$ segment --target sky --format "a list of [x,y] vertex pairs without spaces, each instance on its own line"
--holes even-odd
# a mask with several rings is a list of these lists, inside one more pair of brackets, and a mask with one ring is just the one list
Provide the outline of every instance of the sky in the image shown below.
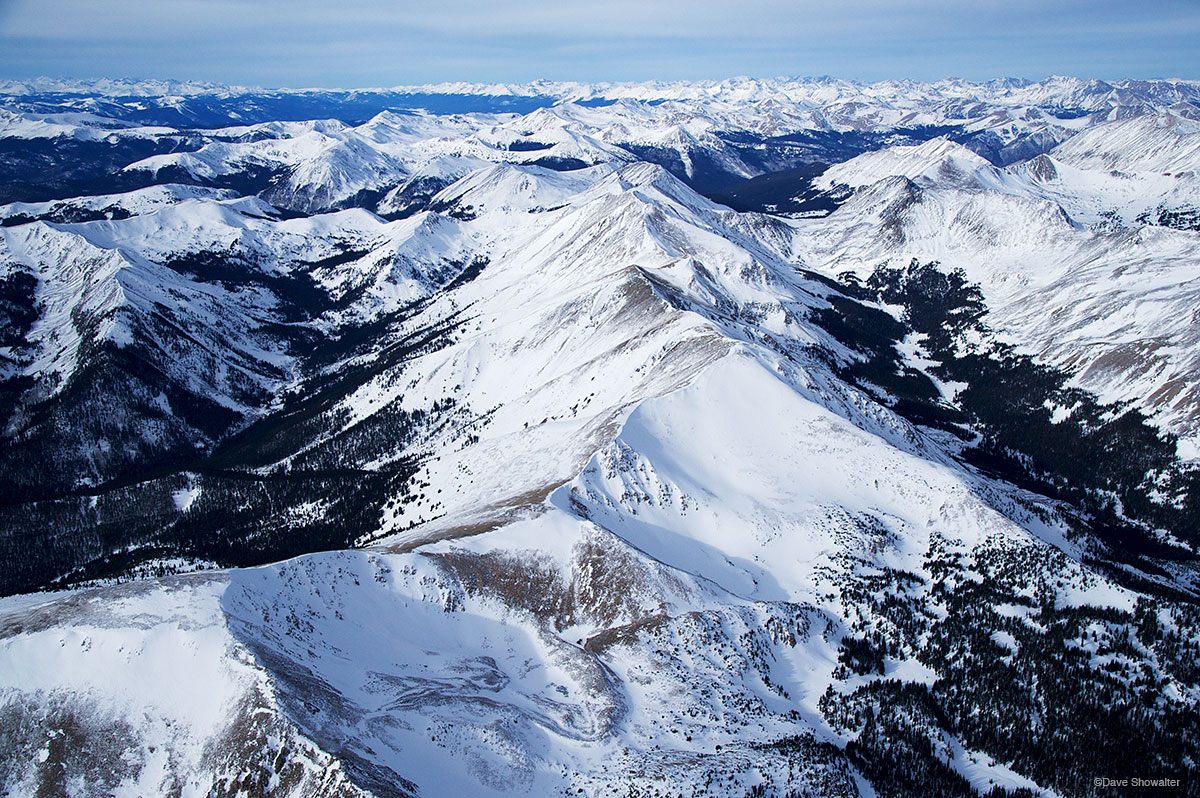
[[743,76],[832,76],[859,80],[1021,77],[1036,80],[1053,74],[1112,79],[1123,77],[1200,79],[1200,2],[1194,0],[1091,1],[1063,0],[906,0],[557,0],[426,0],[417,3],[376,0],[0,0],[0,78],[153,78],[207,81],[245,86],[359,88],[461,81],[473,82],[699,80]]

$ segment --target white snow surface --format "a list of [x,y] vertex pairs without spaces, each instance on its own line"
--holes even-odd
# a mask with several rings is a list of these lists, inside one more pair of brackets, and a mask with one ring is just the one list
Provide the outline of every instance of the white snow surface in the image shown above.
[[[1028,107],[1086,108],[1105,118],[1126,87],[1056,78],[1043,82],[853,84],[834,80],[621,85],[439,86],[439,91],[625,98],[612,106],[560,105],[521,117],[383,114],[363,125],[274,123],[271,136],[145,160],[136,170],[180,166],[197,177],[227,174],[248,163],[289,167],[286,193],[324,209],[364,189],[399,191],[418,177],[443,180],[429,209],[392,222],[358,208],[284,220],[265,199],[174,187],[73,201],[89,211],[117,205],[131,218],[73,224],[43,221],[0,229],[0,277],[20,268],[37,277],[38,314],[27,373],[67,382],[90,343],[153,340],[146,320],[169,311],[195,345],[173,360],[179,376],[225,405],[248,412],[235,385],[250,381],[269,393],[304,384],[297,355],[271,335],[276,299],[267,289],[233,291],[171,262],[202,251],[240,256],[266,276],[306,269],[339,303],[313,324],[320,330],[381,319],[419,302],[422,322],[460,320],[449,343],[375,372],[330,408],[344,430],[390,406],[414,410],[453,396],[457,415],[421,440],[420,499],[389,503],[359,550],[318,553],[271,565],[0,602],[0,708],[37,719],[15,789],[29,791],[71,722],[110,744],[112,794],[200,794],[280,757],[297,769],[270,771],[281,794],[352,795],[410,784],[423,796],[547,794],[672,783],[699,793],[739,795],[798,766],[795,784],[862,778],[816,759],[799,766],[765,744],[800,733],[841,748],[849,738],[826,723],[819,699],[875,676],[837,676],[840,639],[883,621],[854,592],[884,573],[910,574],[912,599],[936,615],[932,553],[963,558],[959,579],[972,579],[971,558],[998,553],[1048,565],[1025,586],[1067,605],[1133,609],[1137,595],[1082,565],[1083,551],[1055,504],[979,474],[952,459],[945,440],[915,427],[840,379],[820,350],[841,351],[808,317],[831,290],[804,270],[834,275],[935,258],[981,284],[995,329],[1112,400],[1134,400],[1166,428],[1200,437],[1198,234],[1137,223],[1142,210],[1195,198],[1188,121],[1115,120],[1093,128]],[[826,219],[791,220],[735,212],[706,199],[660,167],[633,161],[617,142],[714,150],[736,174],[746,166],[712,142],[741,108],[756,130],[838,129],[945,121],[950,101],[984,95],[1011,118],[1068,140],[1045,157],[1001,170],[947,139],[872,152],[831,168],[821,180],[856,192]],[[941,741],[949,762],[975,785],[1040,786],[955,740]],[[889,677],[929,684],[937,674],[904,651],[886,664]],[[388,339],[336,368],[384,363]],[[169,495],[181,514],[201,498],[191,481]],[[548,155],[588,165],[563,173],[533,163]],[[1004,603],[996,615],[1032,623],[1030,607]],[[1196,88],[1183,82],[1159,87],[1172,103]],[[998,630],[991,641],[1016,657],[1016,637]],[[46,203],[7,208],[5,213],[50,214]],[[362,466],[375,469],[412,453],[395,451]],[[470,262],[482,266],[473,280],[454,282]],[[518,139],[548,145],[538,151],[511,147]]]
[[[1000,169],[977,161],[955,144],[935,141],[916,147],[898,147],[867,154],[831,168],[822,179],[858,188],[851,200],[824,219],[793,220],[796,253],[807,266],[835,275],[850,271],[865,279],[878,265],[903,266],[913,259],[965,270],[968,279],[981,285],[990,313],[988,322],[1001,336],[1075,375],[1077,383],[1109,402],[1130,402],[1185,441],[1180,454],[1194,451],[1190,443],[1200,432],[1198,339],[1194,316],[1200,294],[1194,266],[1200,256],[1200,240],[1195,232],[1147,225],[1138,217],[1159,207],[1193,209],[1200,206],[1200,181],[1194,172],[1167,174],[1083,168],[1065,145],[1022,165]],[[1136,120],[1103,126],[1130,127]]]

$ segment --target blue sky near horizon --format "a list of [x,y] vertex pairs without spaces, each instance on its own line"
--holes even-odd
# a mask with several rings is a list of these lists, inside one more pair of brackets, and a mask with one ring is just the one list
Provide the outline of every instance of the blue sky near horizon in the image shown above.
[[975,80],[1004,76],[1038,79],[1054,73],[1106,79],[1172,77],[1200,80],[1200,1],[1176,0],[1094,2],[897,0],[740,0],[528,0],[422,3],[361,0],[0,0],[0,78],[58,77],[166,78],[276,87],[359,87],[406,85],[447,81],[524,82],[536,79],[599,81],[719,79],[732,76],[827,75],[869,81],[896,78],[930,80],[952,76]]

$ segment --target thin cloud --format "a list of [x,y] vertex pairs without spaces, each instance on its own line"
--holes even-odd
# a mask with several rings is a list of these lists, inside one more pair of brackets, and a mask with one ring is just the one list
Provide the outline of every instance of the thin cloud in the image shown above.
[[1200,78],[1200,68],[1191,52],[1200,23],[1200,9],[1190,2],[1119,2],[1098,6],[1073,0],[1056,3],[986,0],[970,3],[935,0],[851,0],[838,4],[805,0],[583,0],[511,0],[459,0],[453,3],[303,0],[55,0],[0,0],[0,77],[73,76],[178,77],[246,84],[352,86],[464,80],[490,82],[540,78],[598,80],[709,78],[733,75],[834,74],[861,79],[1014,76],[1039,77],[1052,72],[1143,78],[1165,73]]

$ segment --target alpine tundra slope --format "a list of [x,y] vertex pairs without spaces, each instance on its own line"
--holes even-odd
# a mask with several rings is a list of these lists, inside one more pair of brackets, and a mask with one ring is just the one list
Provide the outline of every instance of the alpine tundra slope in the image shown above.
[[356,92],[273,92],[189,84],[5,84],[0,149],[0,473],[0,793],[13,795],[404,796],[531,795],[1090,796],[1098,778],[1135,773],[1199,795],[1200,705],[1200,365],[1196,318],[1200,304],[1200,86],[1188,82],[1052,80],[860,84],[830,79],[674,84],[449,85]]

